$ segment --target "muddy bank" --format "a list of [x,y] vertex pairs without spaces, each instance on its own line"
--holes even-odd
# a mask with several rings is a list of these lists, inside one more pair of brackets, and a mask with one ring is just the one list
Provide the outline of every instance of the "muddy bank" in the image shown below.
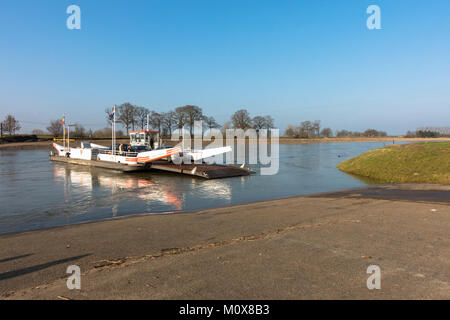
[[[446,199],[450,198],[449,186],[411,185],[382,185],[327,193],[170,215],[142,216],[0,236],[0,294],[3,299],[125,299],[373,299],[450,299],[450,207]],[[82,287],[80,291],[68,290],[66,286],[66,267],[74,264],[80,266],[82,273]],[[380,266],[382,277],[382,290],[368,290],[366,286],[368,266],[374,264]]]

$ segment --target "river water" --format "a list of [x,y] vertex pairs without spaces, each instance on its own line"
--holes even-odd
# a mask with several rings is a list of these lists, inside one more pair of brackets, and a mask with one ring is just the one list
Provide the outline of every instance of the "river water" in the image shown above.
[[252,176],[210,180],[173,174],[155,172],[135,173],[125,173],[74,165],[53,163],[48,160],[48,150],[0,151],[0,233],[22,231],[137,214],[156,214],[195,210],[313,193],[330,191],[345,188],[364,186],[375,181],[362,180],[341,172],[335,167],[340,162],[375,148],[382,147],[387,142],[363,142],[359,143],[330,143],[299,145],[280,145],[280,159],[279,172],[274,176],[260,176],[258,166],[249,166],[258,173]]

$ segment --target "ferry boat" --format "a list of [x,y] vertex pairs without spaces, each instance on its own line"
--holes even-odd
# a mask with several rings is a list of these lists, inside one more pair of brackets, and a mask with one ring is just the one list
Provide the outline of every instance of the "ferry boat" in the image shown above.
[[[147,115],[147,130],[129,132],[130,138],[130,144],[116,143],[115,133],[116,114],[114,105],[113,111],[109,116],[112,126],[112,143],[110,147],[82,141],[80,147],[74,148],[70,147],[70,125],[65,125],[65,116],[62,120],[63,126],[63,145],[53,143],[53,148],[57,153],[50,152],[50,160],[60,162],[105,168],[127,172],[145,170],[149,169],[190,175],[210,179],[243,176],[254,174],[252,170],[245,168],[245,163],[238,167],[230,165],[206,164],[201,160],[233,151],[230,146],[197,150],[184,147],[184,143],[175,147],[162,145],[159,132],[149,130],[149,119]],[[67,129],[67,141],[66,138],[66,127]]]
[[[55,156],[66,159],[81,160],[73,163],[82,164],[87,164],[99,166],[103,163],[116,164],[122,166],[129,166],[129,170],[143,168],[148,164],[156,160],[165,159],[169,161],[174,162],[177,158],[182,157],[184,162],[189,162],[196,161],[232,151],[231,146],[198,150],[186,149],[179,146],[172,147],[162,146],[160,137],[158,131],[145,130],[141,131],[133,131],[129,132],[130,138],[130,144],[116,143],[114,136],[110,147],[87,142],[81,142],[81,146],[75,148],[64,145],[53,143],[53,147],[56,151],[56,155],[50,154],[54,161]],[[96,163],[85,163],[91,161]]]

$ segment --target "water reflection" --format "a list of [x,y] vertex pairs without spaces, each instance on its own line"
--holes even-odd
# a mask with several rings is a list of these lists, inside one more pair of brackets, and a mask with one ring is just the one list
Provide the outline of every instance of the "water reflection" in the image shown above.
[[[181,210],[182,206],[181,195],[162,184],[155,183],[148,177],[144,177],[116,172],[78,166],[55,164],[53,170],[54,182],[64,182],[64,199],[65,203],[72,204],[77,199],[82,198],[89,206],[102,204],[100,202],[110,201],[113,216],[117,216],[117,211],[121,201],[132,197],[135,200],[141,200],[146,202],[146,207],[150,209],[154,203],[159,203],[168,206],[174,210]],[[96,197],[94,190],[110,193],[110,197]],[[93,201],[97,203],[90,203]]]
[[280,145],[279,172],[271,176],[260,176],[260,167],[253,165],[248,166],[257,173],[251,176],[214,180],[206,180],[188,176],[155,172],[132,173],[132,174],[74,165],[53,163],[48,160],[48,151],[42,150],[0,152],[0,233],[42,228],[78,222],[98,220],[127,215],[146,213],[163,213],[206,209],[214,207],[287,197],[311,193],[363,186],[374,181],[359,177],[350,176],[338,170],[335,166],[342,161],[377,147],[382,147],[384,143],[374,142],[372,143],[340,143],[297,145]]

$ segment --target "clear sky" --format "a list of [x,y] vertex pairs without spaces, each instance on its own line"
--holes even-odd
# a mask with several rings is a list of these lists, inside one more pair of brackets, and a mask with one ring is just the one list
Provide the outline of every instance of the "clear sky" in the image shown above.
[[[312,0],[308,1],[224,0],[149,0],[145,1],[59,0],[2,0],[0,4],[0,119],[11,113],[22,123],[23,132],[46,127],[50,119],[59,118],[64,112],[70,122],[79,122],[87,128],[97,129],[106,125],[104,109],[127,101],[159,111],[166,111],[185,104],[195,104],[222,123],[227,121],[232,113],[241,108],[247,108],[252,116],[271,114],[280,128],[306,120],[322,120],[322,125],[337,129],[362,130],[370,127],[398,135],[421,126],[450,126],[450,0],[371,0]],[[66,26],[66,7],[76,3],[81,9],[81,30],[69,30]],[[366,9],[371,3],[381,7],[381,30],[368,30]]]

